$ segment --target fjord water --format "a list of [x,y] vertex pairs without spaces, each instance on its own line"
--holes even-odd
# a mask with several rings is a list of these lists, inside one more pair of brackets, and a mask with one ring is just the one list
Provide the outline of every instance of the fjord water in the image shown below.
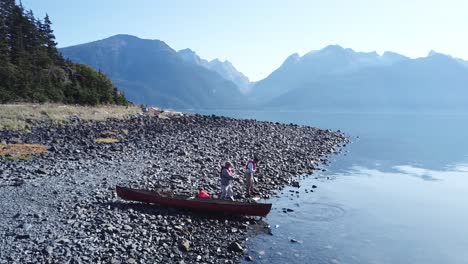
[[[266,221],[271,227],[271,234],[260,234],[249,241],[249,253],[257,263],[468,263],[468,181],[468,114],[356,113],[344,113],[249,111],[219,111],[214,114],[234,117],[302,124],[342,131],[348,135],[352,141],[341,154],[329,156],[331,163],[324,172],[318,171],[312,176],[302,180],[300,188],[287,188],[270,200],[274,206]],[[291,208],[293,212],[284,213],[282,208]],[[311,185],[318,185],[317,189],[312,189]]]

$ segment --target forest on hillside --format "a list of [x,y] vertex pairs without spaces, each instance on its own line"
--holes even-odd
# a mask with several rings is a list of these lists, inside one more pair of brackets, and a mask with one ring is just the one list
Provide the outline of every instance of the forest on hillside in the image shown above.
[[21,4],[16,4],[14,0],[0,0],[0,103],[17,102],[58,102],[70,104],[95,105],[102,104],[116,104],[125,105],[129,103],[124,96],[101,71],[97,71],[86,65],[73,63],[63,58],[57,49],[51,21],[47,14],[44,19],[37,19],[31,10],[26,10]]

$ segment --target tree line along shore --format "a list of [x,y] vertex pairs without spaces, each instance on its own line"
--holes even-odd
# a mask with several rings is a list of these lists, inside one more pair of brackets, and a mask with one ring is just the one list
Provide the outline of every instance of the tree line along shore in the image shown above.
[[125,97],[102,72],[97,71],[86,65],[73,63],[62,56],[57,49],[51,21],[48,15],[41,19],[36,18],[31,10],[26,10],[21,3],[16,5],[15,0],[1,0],[0,5],[0,103],[17,102],[58,102],[72,104],[92,105],[107,104],[127,105],[129,103]]

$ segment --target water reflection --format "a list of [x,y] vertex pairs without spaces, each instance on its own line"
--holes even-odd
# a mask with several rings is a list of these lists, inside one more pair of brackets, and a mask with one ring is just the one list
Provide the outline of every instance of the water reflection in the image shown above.
[[444,171],[438,170],[433,170],[415,167],[410,165],[394,166],[393,168],[400,172],[409,176],[419,177],[424,180],[430,180],[430,181],[443,179],[447,177],[458,176],[463,176],[467,175],[468,171],[468,165],[464,164],[459,164],[452,168],[448,168],[448,169]]
[[[271,226],[278,226],[272,230],[273,236],[259,236],[250,241],[251,255],[257,263],[441,263],[466,263],[468,253],[463,249],[468,247],[468,196],[468,166],[464,164],[451,166],[444,170],[434,170],[408,165],[393,166],[387,170],[357,166],[353,166],[345,172],[333,163],[331,169],[321,177],[313,177],[303,180],[300,188],[288,188],[282,191],[281,197],[273,200],[274,207],[267,220]],[[292,212],[284,213],[283,207],[293,208]],[[310,192],[311,185],[318,185],[314,192]],[[426,176],[438,181],[425,181]],[[329,180],[323,180],[326,174]]]

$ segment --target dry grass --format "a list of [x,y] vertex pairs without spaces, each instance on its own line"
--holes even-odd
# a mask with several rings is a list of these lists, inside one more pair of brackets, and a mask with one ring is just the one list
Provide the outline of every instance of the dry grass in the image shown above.
[[32,159],[32,157],[30,156],[5,156],[6,161],[7,160],[16,161],[20,160],[21,161],[27,161]]
[[23,130],[27,128],[27,123],[24,121],[28,119],[35,120],[51,120],[60,122],[68,119],[71,117],[78,117],[84,120],[94,120],[101,121],[110,118],[122,119],[141,112],[141,108],[134,106],[100,106],[96,107],[80,106],[53,104],[0,104],[0,130]]
[[118,134],[116,133],[118,132],[112,131],[107,130],[100,133],[102,134],[100,135],[105,136],[110,136]]
[[115,143],[119,142],[119,140],[114,138],[98,138],[94,141],[97,143]]
[[37,144],[0,144],[0,156],[8,156],[10,160],[11,159],[29,159],[31,154],[32,155],[44,153],[48,151],[48,149],[46,146]]

